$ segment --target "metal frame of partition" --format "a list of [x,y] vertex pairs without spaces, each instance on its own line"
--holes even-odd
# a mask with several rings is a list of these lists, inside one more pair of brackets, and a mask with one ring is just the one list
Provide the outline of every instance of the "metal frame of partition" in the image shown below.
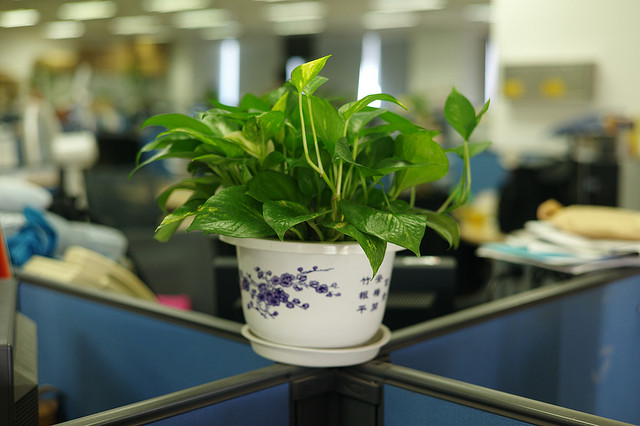
[[[288,384],[290,424],[306,425],[382,425],[385,417],[384,386],[389,385],[511,419],[537,424],[586,425],[624,425],[624,423],[483,387],[395,365],[388,362],[388,355],[395,350],[508,313],[637,274],[637,269],[597,273],[546,286],[395,331],[390,342],[383,348],[377,360],[358,366],[328,369],[311,369],[278,364],[92,415],[63,423],[68,425],[111,424],[138,424],[170,417],[283,384]],[[188,327],[193,327],[235,340],[244,341],[240,334],[241,324],[193,312],[180,311],[117,295],[57,283],[17,272],[17,279],[31,283],[166,320]]]

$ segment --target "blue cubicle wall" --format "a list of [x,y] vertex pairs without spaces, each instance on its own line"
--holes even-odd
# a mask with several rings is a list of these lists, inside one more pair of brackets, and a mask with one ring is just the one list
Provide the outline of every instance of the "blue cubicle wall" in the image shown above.
[[390,359],[393,364],[407,367],[501,391],[616,420],[640,424],[640,369],[637,365],[640,358],[640,275],[635,275],[548,300],[514,311],[510,311],[391,352]]
[[278,426],[289,424],[289,384],[282,384],[249,394],[241,396],[163,419],[149,424],[159,426],[185,425],[194,426],[208,426],[213,424],[226,425],[245,425]]
[[423,394],[401,387],[389,385],[384,386],[384,400],[385,408],[384,425],[389,426],[423,425],[428,424],[443,426],[455,426],[459,425],[472,426],[501,425],[525,425],[530,424],[501,415],[481,410],[473,407]]
[[273,364],[272,362],[256,355],[248,344],[216,334],[214,325],[208,332],[205,327],[195,328],[171,321],[170,309],[166,309],[167,315],[149,315],[92,299],[21,281],[19,292],[19,310],[37,323],[38,342],[39,383],[50,384],[60,389],[62,419],[72,419],[154,397]]

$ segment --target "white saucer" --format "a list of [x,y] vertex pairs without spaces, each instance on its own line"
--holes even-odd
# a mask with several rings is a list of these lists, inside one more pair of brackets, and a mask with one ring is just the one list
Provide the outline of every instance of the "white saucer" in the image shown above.
[[248,325],[244,325],[241,330],[242,335],[249,340],[254,351],[265,358],[282,363],[307,367],[339,367],[360,364],[372,360],[378,353],[381,347],[390,340],[391,332],[385,325],[381,325],[378,331],[372,339],[362,345],[348,348],[312,348],[282,345],[262,339],[253,334]]

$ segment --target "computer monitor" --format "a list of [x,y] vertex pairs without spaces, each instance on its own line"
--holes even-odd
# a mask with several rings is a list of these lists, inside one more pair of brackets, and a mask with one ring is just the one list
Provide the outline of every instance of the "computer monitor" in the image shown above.
[[37,363],[37,339],[35,323],[17,310],[17,282],[10,278],[0,279],[0,425],[38,425],[38,386]]

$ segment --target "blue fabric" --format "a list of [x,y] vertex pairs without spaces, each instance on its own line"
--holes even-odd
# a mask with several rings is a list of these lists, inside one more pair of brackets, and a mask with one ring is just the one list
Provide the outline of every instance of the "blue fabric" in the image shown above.
[[638,310],[640,299],[640,274],[631,277],[533,306],[418,343],[391,353],[391,362],[395,364],[604,417],[640,425],[640,406],[637,402],[640,394],[640,370],[637,366],[640,352],[640,316]]
[[490,413],[474,408],[389,385],[384,385],[384,405],[385,409],[384,424],[388,426],[426,425],[451,426],[463,425],[468,426],[503,425],[525,425],[530,424],[496,414]]
[[21,282],[19,288],[19,310],[37,323],[39,384],[51,384],[62,391],[61,413],[65,421],[162,395],[267,366],[274,363],[255,354],[249,345],[152,317]]
[[159,426],[198,426],[221,425],[249,425],[272,426],[285,426],[290,424],[289,417],[289,387],[287,383],[215,404],[149,424]]
[[38,255],[50,257],[54,254],[57,244],[58,237],[55,231],[45,218],[42,212],[36,209],[30,207],[26,207],[23,212],[27,222],[22,226],[18,232],[7,239],[7,244],[12,264],[17,266],[21,266],[29,260],[33,255]]

